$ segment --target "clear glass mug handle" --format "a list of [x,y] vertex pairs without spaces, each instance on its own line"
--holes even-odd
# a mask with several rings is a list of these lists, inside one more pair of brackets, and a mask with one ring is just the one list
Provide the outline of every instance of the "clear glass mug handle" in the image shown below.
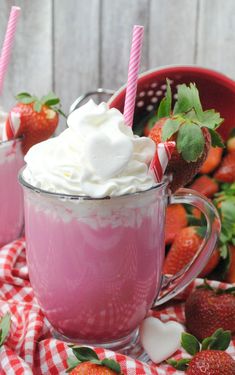
[[176,296],[179,293],[199,274],[207,262],[217,242],[221,226],[218,214],[215,208],[211,202],[200,194],[190,189],[179,189],[174,195],[170,196],[169,201],[170,204],[177,203],[189,204],[199,209],[204,214],[207,223],[207,227],[205,237],[197,253],[191,261],[179,272],[175,275],[170,277],[163,275],[161,288],[160,292],[153,305],[155,307],[164,303]]

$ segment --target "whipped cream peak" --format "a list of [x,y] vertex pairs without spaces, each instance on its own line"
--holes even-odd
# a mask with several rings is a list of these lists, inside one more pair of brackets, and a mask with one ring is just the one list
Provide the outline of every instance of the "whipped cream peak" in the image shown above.
[[155,185],[154,177],[148,173],[148,166],[155,153],[156,147],[154,142],[150,138],[134,136],[132,129],[125,124],[123,114],[115,108],[110,109],[106,103],[96,104],[91,100],[70,114],[67,120],[68,128],[56,137],[40,143],[32,147],[25,157],[27,166],[24,172],[24,177],[31,185],[53,192],[69,194],[85,195],[95,198],[101,198],[107,196],[115,196],[147,190]]

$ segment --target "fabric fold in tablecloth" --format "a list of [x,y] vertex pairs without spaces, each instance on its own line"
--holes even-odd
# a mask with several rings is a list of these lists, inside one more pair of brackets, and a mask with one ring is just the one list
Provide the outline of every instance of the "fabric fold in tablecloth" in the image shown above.
[[[28,276],[28,271],[26,263],[25,246],[25,242],[23,238],[5,246],[0,249],[0,316],[8,312],[11,314],[11,327],[10,334],[4,345],[0,349],[0,364],[1,374],[12,375],[50,374],[54,375],[59,374],[65,374],[67,356],[71,355],[71,351],[64,342],[54,339],[51,334],[50,327],[47,321],[39,307],[33,293]],[[127,375],[166,375],[170,374],[179,375],[184,373],[176,370],[166,364],[157,365],[151,364],[147,365],[110,351],[100,348],[95,350],[101,358],[106,357],[115,359],[119,361],[122,368],[123,373]],[[150,313],[165,322],[171,320],[176,320],[184,325],[184,301],[175,301],[160,308],[156,311]],[[235,339],[231,344],[227,351],[230,354],[235,357]],[[174,357],[179,359],[185,356],[185,351],[178,350]],[[203,281],[199,279],[190,285],[192,289]],[[226,287],[226,284],[214,282],[210,282],[215,286]]]

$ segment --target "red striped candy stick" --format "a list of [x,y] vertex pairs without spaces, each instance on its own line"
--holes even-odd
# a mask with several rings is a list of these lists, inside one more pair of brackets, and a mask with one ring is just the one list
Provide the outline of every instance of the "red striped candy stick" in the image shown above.
[[156,181],[156,182],[160,183],[161,181],[169,161],[177,143],[169,141],[171,142],[158,143],[157,148],[155,155],[150,164],[149,168],[152,173],[153,171]]
[[128,76],[126,92],[124,108],[124,116],[125,122],[128,126],[132,127],[133,123],[136,95],[138,76],[139,69],[140,65],[142,44],[144,31],[144,27],[142,26],[135,25],[133,29],[132,42],[130,56],[128,74]]
[[15,6],[12,6],[7,26],[7,28],[1,52],[0,61],[0,96],[2,93],[4,81],[4,78],[9,64],[11,51],[12,49],[14,37],[16,32],[16,28],[17,22],[20,12],[20,8]]

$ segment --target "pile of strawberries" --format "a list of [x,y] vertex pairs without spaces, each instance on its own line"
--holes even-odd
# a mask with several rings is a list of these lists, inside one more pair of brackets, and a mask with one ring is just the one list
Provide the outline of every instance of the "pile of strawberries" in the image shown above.
[[[219,242],[208,263],[199,276],[204,277],[210,275],[214,279],[223,280],[229,283],[235,283],[235,178],[235,136],[233,131],[224,149],[211,147],[206,160],[200,169],[199,173],[189,187],[197,191],[213,201],[220,214],[222,225],[222,229]],[[166,216],[166,228],[165,239],[167,254],[164,266],[164,272],[170,274],[174,274],[182,268],[190,261],[197,251],[203,239],[203,231],[204,219],[196,208],[191,210],[186,206],[178,204],[168,206]]]
[[[222,224],[220,239],[208,263],[204,268],[199,276],[204,277],[210,275],[213,279],[222,280],[231,283],[235,283],[235,161],[235,128],[225,146],[217,130],[223,120],[214,109],[204,111],[201,104],[199,94],[195,84],[179,85],[177,89],[177,99],[173,106],[171,89],[168,79],[166,94],[162,100],[155,115],[145,124],[144,133],[154,140],[157,145],[161,142],[173,141],[177,144],[166,170],[166,174],[171,176],[170,188],[173,193],[179,188],[185,186],[194,189],[213,201],[219,212]],[[205,232],[205,219],[197,209],[193,209],[186,205],[177,204],[168,207],[166,214],[166,226],[165,241],[167,253],[164,266],[164,272],[168,274],[175,274],[183,268],[194,256],[203,240]]]

